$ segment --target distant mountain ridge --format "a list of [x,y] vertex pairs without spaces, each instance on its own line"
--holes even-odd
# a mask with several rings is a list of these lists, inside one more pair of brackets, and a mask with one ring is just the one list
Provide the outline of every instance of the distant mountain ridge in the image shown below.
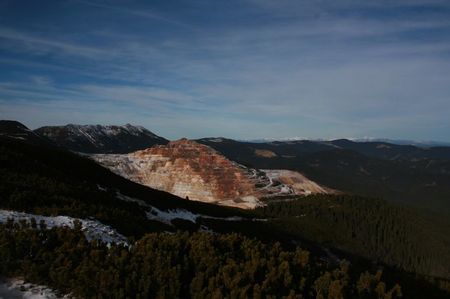
[[316,138],[294,137],[287,137],[283,138],[271,138],[249,139],[236,139],[241,142],[258,143],[279,142],[311,141],[314,142],[332,142],[336,140],[345,139],[354,142],[362,143],[369,142],[381,142],[393,144],[398,145],[410,145],[418,147],[426,148],[433,147],[450,147],[450,142],[429,140],[417,140],[397,139],[381,138],[373,137],[351,138],[333,138],[329,139],[323,138]]
[[339,149],[342,150],[351,150],[367,156],[372,157],[389,160],[403,160],[426,159],[441,159],[450,160],[450,147],[444,146],[423,147],[412,145],[391,143],[384,141],[355,141],[347,139],[323,140],[291,140],[277,141],[277,140],[262,142],[264,141],[241,141],[219,137],[217,138],[211,137],[197,140],[201,143],[222,148],[225,147],[230,149],[239,144],[244,146],[239,146],[241,151],[245,151],[252,148],[251,155],[255,149],[268,150],[283,156],[300,156],[317,152]]
[[400,145],[411,145],[419,147],[450,147],[450,142],[441,141],[427,140],[414,140],[400,139],[378,138],[364,137],[366,138],[350,138],[348,139],[357,142],[383,142]]
[[450,147],[443,147],[421,148],[409,145],[398,145],[382,142],[355,142],[345,139],[335,140],[330,142],[301,140],[295,141],[257,143],[243,142],[222,138],[204,138],[196,141],[209,146],[220,152],[229,159],[251,168],[266,169],[286,169],[298,171],[317,183],[340,191],[387,199],[396,202],[406,203],[447,215],[450,211],[450,204],[447,199],[450,194]]
[[168,144],[168,140],[155,134],[141,126],[136,126],[128,124],[122,126],[110,125],[81,125],[69,124],[64,126],[47,126],[36,129],[34,132],[39,135],[49,139],[58,145],[76,152],[93,153],[126,153],[147,148],[157,144]]

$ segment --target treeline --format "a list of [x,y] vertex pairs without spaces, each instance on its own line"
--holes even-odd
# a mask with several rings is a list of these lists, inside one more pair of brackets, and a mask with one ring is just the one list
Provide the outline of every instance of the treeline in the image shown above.
[[383,200],[372,199],[349,195],[332,196],[324,195],[318,195],[301,198],[287,202],[273,203],[266,207],[257,209],[256,213],[262,217],[267,217],[272,224],[294,236],[300,236],[316,242],[388,264],[409,271],[448,279],[450,275],[450,244],[449,239],[450,231],[444,227],[438,227],[411,210],[390,204]]
[[325,263],[312,257],[309,252],[298,247],[292,250],[284,250],[278,242],[268,244],[236,234],[219,235],[203,233],[149,234],[130,247],[113,245],[109,248],[104,244],[96,241],[88,243],[77,225],[75,230],[59,228],[43,231],[32,229],[24,225],[10,223],[0,226],[0,275],[6,277],[22,276],[28,281],[48,285],[64,293],[69,293],[80,298],[331,298],[402,298],[402,287],[394,282],[385,282],[382,271],[353,273],[348,262],[343,261],[340,265],[332,268]]

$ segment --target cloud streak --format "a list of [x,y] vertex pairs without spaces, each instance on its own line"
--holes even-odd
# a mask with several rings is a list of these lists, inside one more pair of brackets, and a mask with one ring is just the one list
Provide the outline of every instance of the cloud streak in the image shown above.
[[102,8],[129,15],[138,17],[147,18],[152,20],[161,21],[170,24],[183,27],[184,28],[188,28],[193,29],[193,27],[187,24],[178,21],[171,18],[164,17],[154,12],[149,10],[145,10],[131,9],[124,6],[118,6],[97,2],[93,1],[81,0],[71,0],[71,1],[90,6],[100,8]]
[[[169,137],[222,135],[239,138],[279,137],[304,135],[313,137],[366,136],[376,133],[379,137],[423,139],[448,139],[449,120],[444,111],[449,111],[450,77],[450,25],[447,5],[444,1],[424,2],[393,1],[370,5],[354,1],[323,2],[319,5],[304,1],[249,2],[238,11],[225,5],[216,7],[208,3],[193,4],[182,12],[169,6],[152,7],[126,6],[119,2],[70,1],[65,3],[77,13],[89,16],[93,8],[106,9],[99,17],[84,17],[92,29],[82,32],[65,30],[42,30],[41,19],[26,28],[12,22],[0,23],[0,63],[6,71],[0,77],[0,104],[2,117],[13,118],[20,115],[20,109],[29,110],[27,123],[34,127],[56,120],[47,111],[66,116],[66,122],[84,122],[94,119],[98,122],[114,122],[122,111],[120,119],[130,118],[126,122],[137,120],[150,128],[160,128],[160,133]],[[123,26],[111,25],[119,13]],[[71,24],[64,24],[58,24],[63,29]]]

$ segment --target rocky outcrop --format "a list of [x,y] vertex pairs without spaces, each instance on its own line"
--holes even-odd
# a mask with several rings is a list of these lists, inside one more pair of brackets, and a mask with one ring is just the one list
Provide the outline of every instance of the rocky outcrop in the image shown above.
[[273,151],[261,149],[255,149],[254,153],[255,153],[256,156],[267,158],[272,158],[277,157],[276,153],[273,152]]
[[180,140],[171,142],[166,145],[159,145],[143,150],[124,155],[104,154],[90,155],[93,159],[114,172],[135,182],[157,189],[169,192],[178,196],[195,200],[243,208],[253,208],[264,204],[262,200],[279,195],[296,195],[296,189],[273,179],[261,171],[247,168],[228,159],[210,147],[187,139]]
[[299,172],[289,170],[281,169],[263,169],[264,173],[273,181],[278,182],[287,186],[292,189],[293,193],[297,195],[325,194],[334,194],[338,193],[338,191],[322,186],[313,181],[310,180]]
[[256,199],[259,194],[255,173],[227,159],[211,148],[186,139],[182,139],[163,145],[155,146],[150,148],[125,155],[92,155],[95,160],[119,174],[131,180],[156,189],[167,191],[176,195],[198,201],[210,202],[247,208],[253,208],[261,203]]

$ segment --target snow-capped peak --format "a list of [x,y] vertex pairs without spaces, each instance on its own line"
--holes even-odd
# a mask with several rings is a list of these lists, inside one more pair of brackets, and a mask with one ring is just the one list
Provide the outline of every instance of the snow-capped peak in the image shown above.
[[50,139],[57,144],[77,152],[102,153],[125,153],[147,148],[157,144],[166,144],[168,140],[158,136],[141,126],[135,126],[128,123],[120,126],[116,125],[83,125],[69,124],[65,126],[51,126],[39,128],[35,132],[40,135]]

